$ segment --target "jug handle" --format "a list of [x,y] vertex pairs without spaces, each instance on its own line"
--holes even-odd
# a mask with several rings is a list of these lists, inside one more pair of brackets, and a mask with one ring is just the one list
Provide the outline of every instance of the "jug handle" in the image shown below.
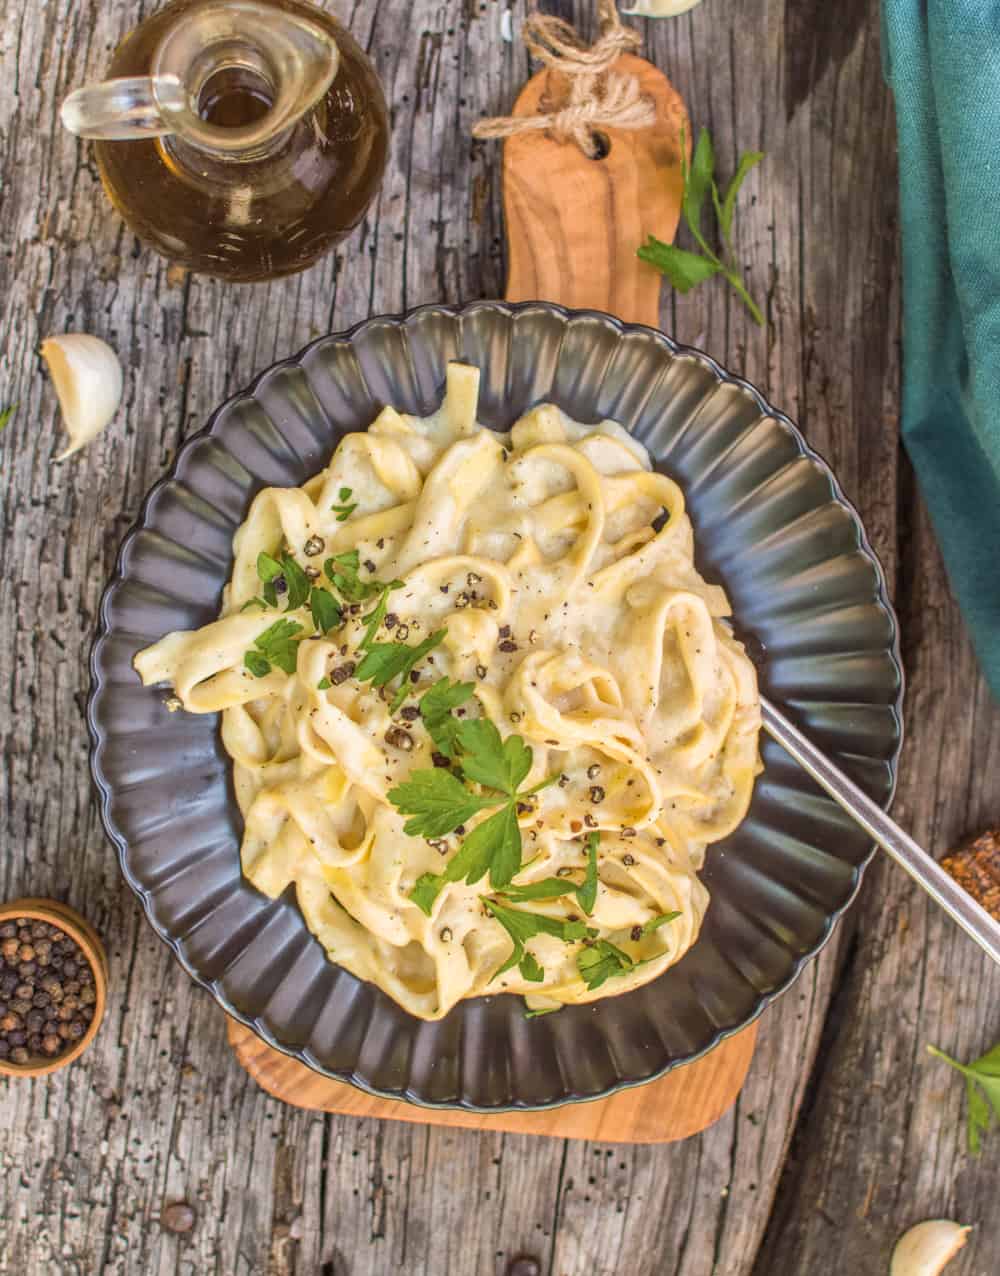
[[70,132],[85,138],[113,140],[134,140],[166,135],[175,131],[175,124],[171,118],[187,111],[189,106],[181,80],[175,74],[160,74],[155,76],[115,78],[101,83],[85,85],[71,93],[62,103],[60,113],[62,123]]

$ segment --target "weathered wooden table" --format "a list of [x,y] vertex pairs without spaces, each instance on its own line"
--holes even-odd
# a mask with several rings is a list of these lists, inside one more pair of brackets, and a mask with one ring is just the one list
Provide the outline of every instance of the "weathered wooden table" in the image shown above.
[[[46,1082],[5,1084],[0,1099],[0,1271],[42,1276],[123,1273],[476,1276],[503,1272],[513,1254],[533,1254],[549,1276],[884,1273],[895,1235],[915,1220],[940,1214],[980,1223],[955,1276],[995,1274],[1000,1242],[996,1137],[978,1164],[965,1155],[962,1085],[923,1051],[928,1041],[970,1057],[1000,1035],[1000,973],[887,861],[874,864],[857,907],[823,955],[764,1019],[752,1072],[736,1108],[707,1133],[680,1146],[623,1148],[355,1121],[290,1110],[265,1097],[232,1061],[219,1008],[191,984],[148,928],[120,878],[91,801],[84,716],[88,650],[99,594],[143,494],[211,408],[259,369],[320,333],[423,302],[503,294],[498,150],[468,138],[474,120],[508,106],[529,72],[524,50],[503,40],[496,0],[380,0],[336,7],[374,57],[393,105],[392,165],[372,216],[339,252],[307,274],[268,286],[234,288],[176,273],[127,234],[103,197],[90,152],[58,127],[58,102],[75,85],[102,72],[112,48],[149,7],[118,0],[4,0],[0,42],[0,301],[4,314],[0,404],[20,404],[0,443],[3,572],[0,578],[1,894],[51,894],[76,904],[107,937],[113,995],[106,1024],[86,1060]],[[697,122],[711,127],[725,172],[743,148],[767,151],[738,216],[738,252],[769,319],[762,332],[720,286],[665,301],[663,327],[743,372],[799,421],[859,506],[896,592],[909,682],[906,750],[895,814],[936,850],[1000,815],[1000,716],[978,675],[897,435],[900,325],[893,116],[881,78],[876,0],[708,0],[686,17],[645,27],[646,54],[673,77]],[[44,335],[76,328],[109,338],[128,366],[124,409],[102,440],[60,467],[58,412],[35,353]],[[177,1199],[197,1209],[194,1230],[177,1237],[157,1221],[163,1204]],[[589,29],[588,5],[563,12]]]

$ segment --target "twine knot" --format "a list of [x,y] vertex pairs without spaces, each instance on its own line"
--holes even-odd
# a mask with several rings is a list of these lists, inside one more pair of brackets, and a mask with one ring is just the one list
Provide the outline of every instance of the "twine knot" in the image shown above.
[[529,52],[547,67],[551,76],[541,101],[542,113],[528,116],[511,116],[486,119],[473,126],[473,135],[479,138],[503,138],[527,131],[549,131],[555,138],[574,141],[589,158],[598,158],[603,152],[595,131],[600,125],[634,130],[652,125],[656,118],[656,105],[643,94],[635,77],[610,70],[621,54],[641,44],[641,36],[623,25],[613,0],[599,0],[600,36],[592,46],[585,45],[573,27],[558,17],[533,12],[525,21],[521,36]]

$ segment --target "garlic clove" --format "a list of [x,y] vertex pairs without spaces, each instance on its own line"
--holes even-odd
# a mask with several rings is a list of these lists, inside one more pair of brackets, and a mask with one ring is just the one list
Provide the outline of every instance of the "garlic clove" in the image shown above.
[[635,6],[621,10],[626,14],[647,17],[667,17],[678,16],[694,8],[702,0],[636,0]]
[[117,412],[123,392],[123,371],[117,356],[110,346],[99,338],[87,334],[71,333],[48,338],[41,344],[41,354],[50,372],[71,445],[54,460],[62,461],[83,447],[105,428]]
[[965,1244],[971,1228],[949,1220],[935,1219],[917,1224],[901,1236],[893,1251],[890,1268],[890,1276],[937,1276]]

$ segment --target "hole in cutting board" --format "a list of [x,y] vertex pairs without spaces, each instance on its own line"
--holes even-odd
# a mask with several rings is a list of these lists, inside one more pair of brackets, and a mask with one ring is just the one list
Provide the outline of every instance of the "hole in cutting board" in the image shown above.
[[589,157],[593,160],[603,160],[610,153],[611,147],[611,140],[606,134],[600,131],[594,130],[591,134],[591,139],[595,149],[595,153]]

